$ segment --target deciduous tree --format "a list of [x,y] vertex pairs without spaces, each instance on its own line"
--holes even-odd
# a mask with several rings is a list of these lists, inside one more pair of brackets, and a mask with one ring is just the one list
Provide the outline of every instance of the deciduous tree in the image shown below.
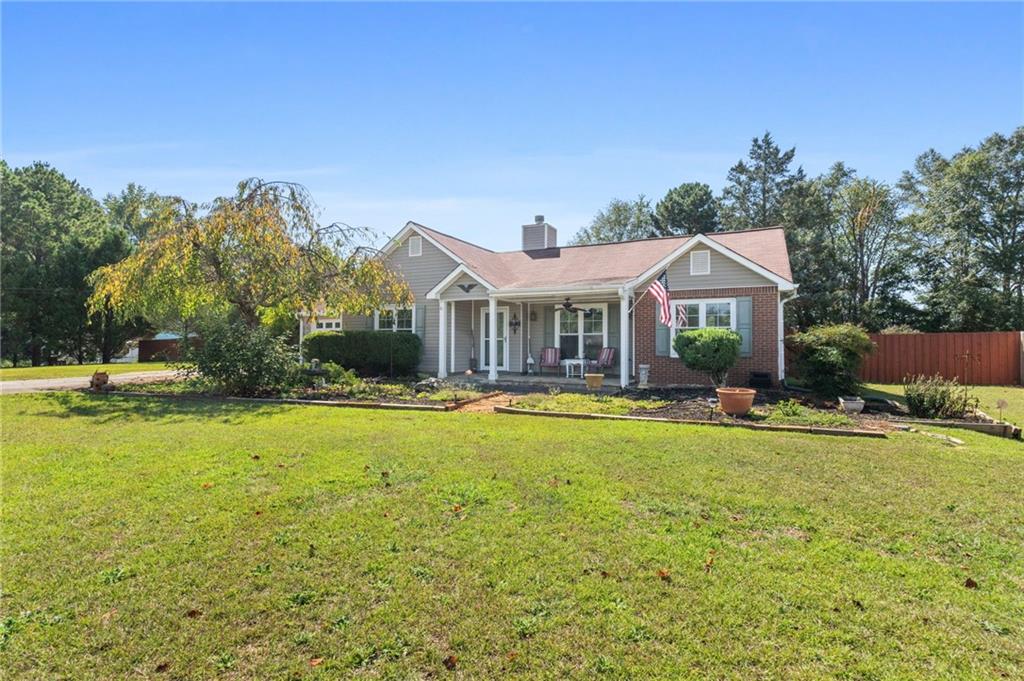
[[719,228],[718,204],[709,186],[703,183],[692,182],[682,184],[669,190],[656,207],[657,229],[658,234],[664,236],[713,232]]
[[388,268],[378,252],[365,246],[369,232],[337,223],[323,226],[318,223],[318,210],[305,189],[300,185],[251,179],[241,182],[235,194],[202,206],[178,201],[178,209],[151,226],[133,254],[118,263],[98,269],[91,278],[95,288],[90,302],[94,310],[107,301],[121,315],[158,318],[176,315],[186,320],[202,314],[236,316],[250,328],[257,328],[264,316],[285,311],[312,310],[322,304],[333,310],[365,314],[386,304],[411,302],[408,288],[401,276]]
[[642,193],[635,201],[629,202],[614,198],[605,209],[599,211],[589,226],[579,231],[574,237],[571,244],[587,244],[602,243],[649,238],[658,235],[657,219],[648,199]]
[[901,186],[914,209],[910,218],[921,236],[923,245],[918,260],[918,269],[930,327],[940,330],[1024,329],[1024,126],[1007,136],[995,134],[987,138],[976,148],[966,148],[948,159],[932,150],[918,157],[913,170],[904,175]]

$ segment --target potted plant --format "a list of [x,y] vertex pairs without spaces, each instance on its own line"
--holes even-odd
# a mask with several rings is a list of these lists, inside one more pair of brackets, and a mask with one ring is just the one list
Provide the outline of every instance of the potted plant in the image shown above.
[[687,368],[706,374],[716,389],[720,407],[724,413],[736,416],[744,415],[749,412],[756,394],[755,389],[726,387],[728,373],[738,359],[741,346],[741,337],[731,330],[718,328],[702,328],[679,333],[674,340],[673,345],[679,357]]
[[584,375],[586,382],[587,388],[591,390],[597,390],[601,388],[603,384],[604,377],[604,373],[585,373]]

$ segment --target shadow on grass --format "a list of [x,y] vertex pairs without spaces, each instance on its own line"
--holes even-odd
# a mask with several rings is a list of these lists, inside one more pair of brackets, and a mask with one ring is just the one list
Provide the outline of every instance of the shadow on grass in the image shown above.
[[900,403],[905,403],[905,398],[901,392],[889,390],[882,390],[875,388],[864,387],[861,392],[863,397],[870,397],[880,399],[891,400]]
[[37,415],[59,418],[80,417],[95,419],[102,423],[127,418],[169,422],[218,420],[223,423],[233,423],[250,416],[270,416],[283,411],[283,405],[226,402],[212,398],[197,398],[127,397],[96,395],[78,392],[40,393],[40,398],[52,408]]

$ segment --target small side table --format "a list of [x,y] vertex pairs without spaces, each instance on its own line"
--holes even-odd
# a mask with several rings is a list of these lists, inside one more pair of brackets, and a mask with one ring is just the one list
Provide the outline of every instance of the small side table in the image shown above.
[[574,377],[576,373],[574,367],[578,367],[579,378],[583,378],[584,371],[587,360],[585,359],[565,359],[566,378]]

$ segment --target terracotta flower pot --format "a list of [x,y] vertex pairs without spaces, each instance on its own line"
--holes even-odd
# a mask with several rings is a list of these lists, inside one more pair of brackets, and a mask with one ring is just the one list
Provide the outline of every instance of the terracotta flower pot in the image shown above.
[[724,413],[734,416],[741,416],[747,414],[751,409],[756,390],[748,388],[718,388],[716,391],[721,409]]
[[586,373],[585,378],[588,389],[595,390],[602,388],[604,378],[604,374],[600,373]]

